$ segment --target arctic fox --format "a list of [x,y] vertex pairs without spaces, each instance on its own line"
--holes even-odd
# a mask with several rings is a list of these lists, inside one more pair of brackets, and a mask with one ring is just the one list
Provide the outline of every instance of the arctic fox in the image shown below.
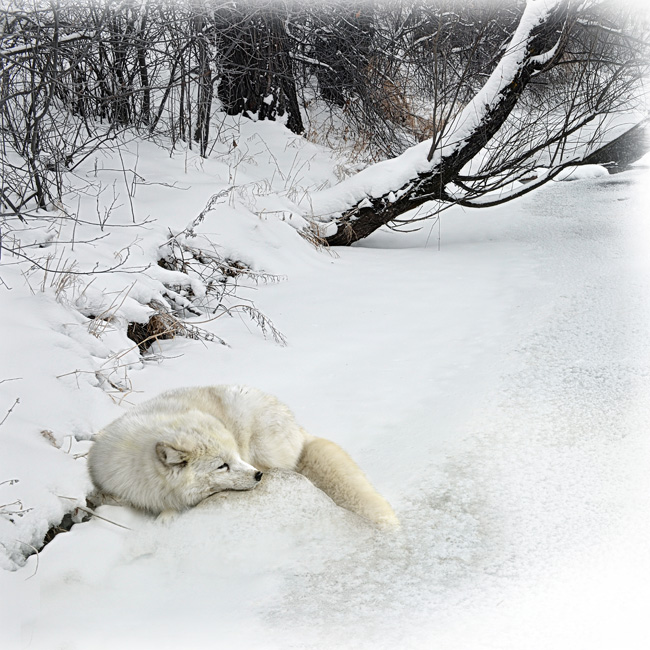
[[274,468],[297,471],[330,496],[335,503],[381,526],[398,526],[399,522],[387,501],[377,493],[363,473],[346,452],[333,442],[310,435],[299,426],[289,408],[274,397],[254,388],[242,386],[217,386],[182,388],[166,392],[133,408],[99,432],[89,453],[88,466],[93,483],[100,492],[154,514],[178,511],[191,507],[213,494],[226,490],[250,490],[257,486],[265,471]]

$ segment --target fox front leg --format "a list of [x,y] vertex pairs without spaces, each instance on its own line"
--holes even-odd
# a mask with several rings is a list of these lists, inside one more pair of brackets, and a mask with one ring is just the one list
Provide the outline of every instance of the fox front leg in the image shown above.
[[179,513],[175,510],[169,509],[164,510],[157,516],[156,521],[160,523],[165,526],[170,524],[174,520],[175,520]]

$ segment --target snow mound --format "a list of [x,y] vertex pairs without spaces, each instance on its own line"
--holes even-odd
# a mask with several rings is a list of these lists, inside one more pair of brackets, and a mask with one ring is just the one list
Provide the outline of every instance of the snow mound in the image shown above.
[[609,176],[608,170],[604,167],[600,165],[582,165],[567,168],[558,174],[554,179],[558,181],[571,181],[588,179],[605,177]]

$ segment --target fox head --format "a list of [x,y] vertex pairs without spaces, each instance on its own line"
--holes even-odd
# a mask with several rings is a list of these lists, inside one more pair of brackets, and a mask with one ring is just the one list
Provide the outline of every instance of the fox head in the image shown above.
[[250,490],[258,485],[262,477],[262,472],[255,467],[247,463],[240,457],[235,439],[219,420],[203,414],[190,415],[186,414],[182,423],[176,422],[168,423],[167,430],[154,445],[155,458],[165,491],[166,509],[182,509],[194,506],[204,499],[216,493],[226,490]]
[[184,507],[191,507],[212,494],[226,490],[248,490],[256,487],[262,477],[262,472],[242,460],[237,453],[219,450],[183,448],[160,440],[155,447],[156,457],[164,469],[168,484],[184,503]]
[[192,507],[211,495],[224,490],[248,490],[257,486],[262,477],[262,471],[242,460],[239,447],[233,435],[218,418],[197,410],[167,412],[163,410],[156,413],[127,413],[98,434],[89,455],[88,466],[93,482],[99,491],[138,508],[157,514],[168,510],[177,511]]

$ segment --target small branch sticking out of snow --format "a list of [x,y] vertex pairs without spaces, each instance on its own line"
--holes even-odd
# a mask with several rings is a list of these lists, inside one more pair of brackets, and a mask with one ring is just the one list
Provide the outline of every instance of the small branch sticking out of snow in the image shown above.
[[0,426],[2,426],[9,416],[13,411],[16,405],[20,403],[20,398],[16,398],[15,402],[14,403],[9,409],[2,420],[0,422]]
[[[127,526],[118,523],[107,518],[97,514],[96,512],[89,508],[86,508],[81,506],[77,506],[76,509],[84,512],[94,517],[123,529],[131,531],[132,529]],[[68,497],[60,497],[63,498],[70,498]]]
[[38,549],[32,545],[22,540],[15,540],[15,541],[28,547],[33,550],[36,557],[36,565],[34,571],[26,580],[28,580],[34,577],[38,571],[39,565],[40,554]]

